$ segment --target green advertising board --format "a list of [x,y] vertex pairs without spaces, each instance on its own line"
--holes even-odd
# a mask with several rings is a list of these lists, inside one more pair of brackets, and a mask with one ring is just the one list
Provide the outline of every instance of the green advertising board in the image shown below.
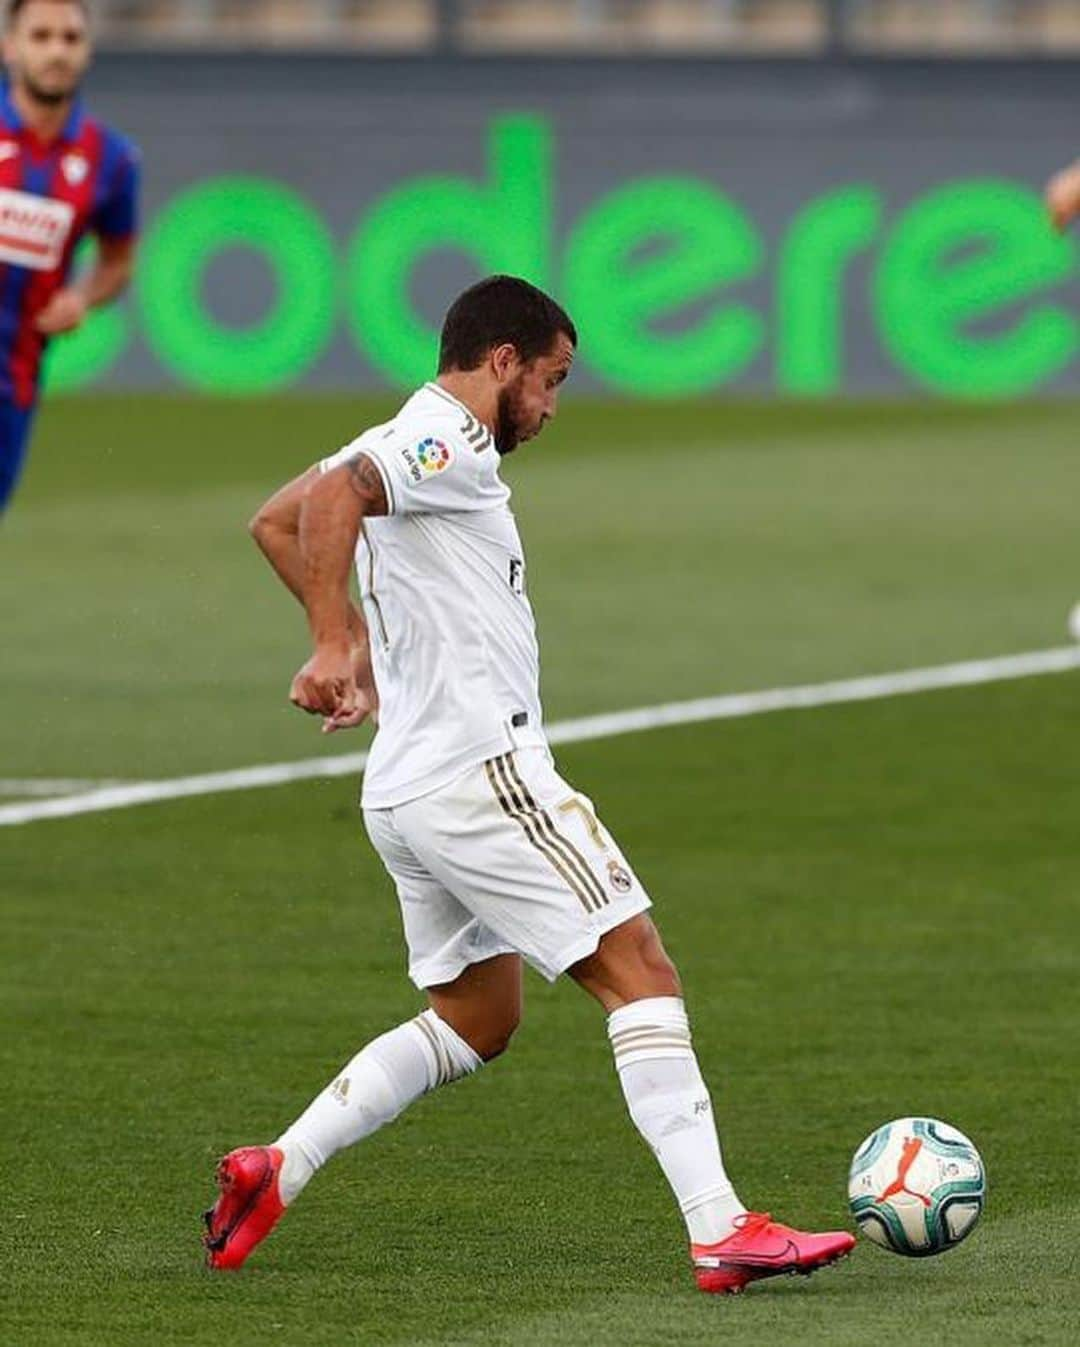
[[[477,272],[512,271],[553,290],[570,308],[582,333],[581,363],[599,385],[622,394],[659,398],[727,389],[765,361],[769,386],[791,397],[835,395],[849,390],[851,308],[857,304],[897,385],[958,397],[1005,397],[1034,392],[1076,367],[1080,336],[1067,291],[1076,277],[1077,245],[1049,229],[1038,194],[1028,185],[1007,177],[949,177],[896,204],[884,182],[854,181],[826,186],[766,230],[746,203],[708,178],[680,173],[633,176],[594,196],[566,227],[555,229],[560,150],[552,120],[536,114],[494,116],[486,133],[486,170],[480,178],[423,174],[381,184],[345,237],[337,235],[316,203],[284,180],[249,175],[205,177],[168,198],[148,222],[133,304],[95,314],[79,334],[55,344],[49,375],[53,389],[78,388],[122,371],[125,351],[140,338],[169,377],[184,386],[232,395],[287,388],[305,378],[344,334],[366,366],[391,385],[410,386],[430,377],[438,334],[413,301],[413,282],[420,265],[448,249],[465,255]],[[205,278],[214,261],[239,247],[256,253],[272,277],[273,299],[253,323],[237,326],[216,316]]]

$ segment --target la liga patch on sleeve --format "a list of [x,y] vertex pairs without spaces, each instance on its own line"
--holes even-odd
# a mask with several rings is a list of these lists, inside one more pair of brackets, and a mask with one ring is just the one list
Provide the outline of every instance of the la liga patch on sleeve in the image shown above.
[[402,455],[413,482],[418,485],[446,471],[453,464],[454,455],[451,446],[437,438],[428,436],[413,446],[407,446],[402,449]]

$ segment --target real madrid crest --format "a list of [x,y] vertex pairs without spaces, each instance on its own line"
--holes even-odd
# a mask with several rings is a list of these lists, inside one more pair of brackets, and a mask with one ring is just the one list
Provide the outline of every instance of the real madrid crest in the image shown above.
[[65,154],[61,161],[61,169],[68,184],[73,187],[78,187],[84,182],[88,175],[90,166],[85,156],[77,152]]
[[633,882],[630,874],[627,869],[615,860],[608,862],[608,878],[612,888],[621,895],[630,891]]

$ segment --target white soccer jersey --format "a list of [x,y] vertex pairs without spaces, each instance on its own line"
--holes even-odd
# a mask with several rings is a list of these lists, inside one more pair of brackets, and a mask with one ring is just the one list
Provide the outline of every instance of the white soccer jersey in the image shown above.
[[390,514],[365,520],[355,556],[380,703],[379,724],[364,778],[363,804],[366,809],[391,808],[441,788],[469,767],[519,747],[544,746],[535,622],[525,591],[524,555],[492,436],[461,403],[435,384],[427,384],[412,396],[393,420],[369,430],[319,466],[326,472],[364,453],[381,471]]

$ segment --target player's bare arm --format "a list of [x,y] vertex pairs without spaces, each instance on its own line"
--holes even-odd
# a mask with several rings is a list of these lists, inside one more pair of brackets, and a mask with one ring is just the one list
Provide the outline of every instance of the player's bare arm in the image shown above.
[[37,317],[36,324],[38,331],[48,336],[58,335],[78,328],[90,310],[109,303],[120,296],[130,283],[135,266],[136,239],[99,239],[97,262],[85,280],[63,288],[56,293]]
[[299,519],[304,496],[318,475],[318,469],[313,467],[283,486],[262,505],[249,523],[249,531],[262,552],[282,582],[303,606],[304,568],[299,546]]
[[[282,582],[304,607],[304,564],[300,549],[299,536],[300,514],[306,494],[320,476],[318,469],[313,467],[284,486],[263,504],[249,523],[249,531]],[[366,661],[368,642],[366,623],[358,606],[350,598],[346,606],[346,623],[354,646],[362,647]]]
[[[313,467],[282,487],[261,506],[248,525],[250,533],[279,578],[300,604],[304,607],[304,561],[301,553],[299,535],[301,510],[308,491],[320,478],[319,470]],[[371,667],[366,623],[359,607],[349,598],[346,604],[345,622],[349,634],[352,668],[361,697],[362,714],[351,720],[325,725],[327,731],[351,727],[360,724],[367,714],[376,715],[378,702]]]
[[1046,186],[1046,202],[1054,224],[1059,230],[1063,230],[1080,215],[1080,160],[1055,175]]
[[349,581],[358,537],[365,518],[388,514],[388,504],[381,474],[367,455],[362,455],[319,476],[309,484],[302,498],[299,522],[299,546],[303,564],[302,593],[315,650],[294,680],[290,696],[293,704],[310,713],[327,717],[327,731],[356,725],[368,711],[352,665],[347,612]]

